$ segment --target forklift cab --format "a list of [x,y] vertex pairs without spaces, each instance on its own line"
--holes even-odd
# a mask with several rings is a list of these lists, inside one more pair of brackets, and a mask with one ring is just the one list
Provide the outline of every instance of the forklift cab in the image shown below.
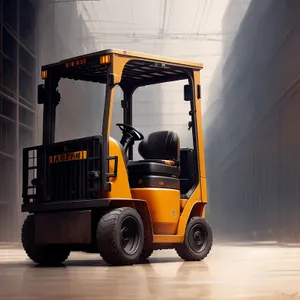
[[[118,50],[106,50],[47,65],[42,67],[42,77],[44,84],[38,86],[38,103],[44,105],[43,120],[43,145],[23,149],[23,198],[22,211],[31,213],[23,224],[22,235],[23,246],[30,258],[39,263],[63,261],[67,258],[70,251],[100,252],[104,260],[111,264],[132,264],[151,255],[152,251],[157,249],[174,248],[184,260],[202,260],[209,253],[212,243],[211,229],[205,220],[206,190],[206,182],[201,115],[200,71],[203,65],[194,63],[145,54]],[[144,86],[187,80],[188,84],[182,87],[182,101],[188,101],[190,109],[186,112],[190,119],[187,125],[192,134],[193,148],[181,148],[179,134],[174,130],[169,129],[152,132],[146,136],[133,126],[133,93]],[[106,84],[102,128],[102,132],[97,135],[59,142],[55,141],[56,108],[60,102],[60,95],[57,89],[59,81],[63,78]],[[123,134],[119,142],[111,136],[113,105],[116,86],[121,88],[123,95],[122,106],[123,118],[116,124]],[[133,146],[139,141],[138,149],[141,159],[133,160]],[[55,257],[44,249],[55,246],[59,255]],[[122,244],[123,239],[130,242],[131,248]],[[29,173],[35,171],[33,180]],[[76,228],[76,232],[70,232],[72,228]],[[44,250],[43,255],[36,255]],[[32,166],[31,160],[36,161]]]

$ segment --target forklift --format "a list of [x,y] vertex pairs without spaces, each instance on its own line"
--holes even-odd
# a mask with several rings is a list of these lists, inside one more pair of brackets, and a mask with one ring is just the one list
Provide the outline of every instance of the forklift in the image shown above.
[[[66,261],[72,251],[79,251],[89,253],[98,253],[108,265],[132,265],[147,260],[156,249],[174,249],[184,261],[202,261],[209,253],[213,244],[212,230],[205,218],[205,208],[207,201],[203,135],[202,131],[200,71],[203,67],[201,64],[121,50],[109,49],[65,60],[41,67],[43,84],[38,85],[38,104],[43,104],[43,140],[41,145],[23,149],[22,211],[28,214],[22,226],[21,238],[23,247],[29,258],[38,265],[58,265]],[[192,130],[193,148],[181,148],[179,135],[175,131],[167,130],[152,132],[146,137],[132,125],[133,94],[138,89],[146,86],[183,80],[187,82],[182,87],[182,100],[190,103],[188,130]],[[60,101],[58,83],[62,78],[98,83],[105,85],[105,99],[102,126],[102,131],[99,135],[57,142],[55,138],[56,108]],[[112,125],[112,110],[115,89],[118,85],[122,91],[122,123],[116,124],[123,133],[120,142],[110,136]],[[133,145],[138,142],[138,150],[142,160],[133,160]]]

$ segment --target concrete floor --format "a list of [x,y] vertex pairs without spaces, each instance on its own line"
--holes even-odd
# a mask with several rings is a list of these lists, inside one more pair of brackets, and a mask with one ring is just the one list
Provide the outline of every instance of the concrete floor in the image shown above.
[[63,267],[55,268],[45,268],[37,267],[27,260],[23,251],[15,249],[0,249],[0,299],[6,300],[15,299],[68,299],[86,300],[93,299],[103,299],[107,300],[126,299],[134,300],[150,299],[169,300],[185,299],[189,300],[198,299],[300,299],[300,248],[289,248],[266,246],[224,246],[216,245],[205,262],[189,263],[180,260],[174,251],[156,251],[148,264],[125,267],[108,267],[97,255],[89,254],[74,253]]

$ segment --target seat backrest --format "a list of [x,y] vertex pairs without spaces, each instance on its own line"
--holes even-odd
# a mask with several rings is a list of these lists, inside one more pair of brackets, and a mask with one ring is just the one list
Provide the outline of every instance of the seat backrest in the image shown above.
[[139,154],[145,159],[153,159],[168,160],[172,160],[179,163],[180,157],[180,141],[179,137],[177,133],[172,131],[158,131],[152,133],[148,135],[148,137],[141,141],[138,148]]

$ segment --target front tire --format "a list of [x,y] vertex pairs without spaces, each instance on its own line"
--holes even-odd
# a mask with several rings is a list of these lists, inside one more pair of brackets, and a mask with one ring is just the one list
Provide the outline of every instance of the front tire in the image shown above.
[[176,247],[177,254],[184,260],[189,261],[200,261],[207,257],[212,247],[213,241],[212,231],[209,225],[206,220],[200,217],[192,217],[188,223],[186,229],[184,242]]
[[97,231],[97,236],[96,236],[98,248],[101,256],[108,264],[115,265],[130,265],[138,263],[140,257],[143,249],[144,241],[144,229],[143,222],[139,214],[136,210],[128,207],[114,209],[103,216],[102,216],[98,224]]
[[49,266],[54,265],[58,265],[64,262],[68,258],[70,251],[66,246],[62,245],[39,245],[35,244],[35,234],[34,236],[35,228],[34,215],[28,215],[23,224],[22,230],[22,234],[21,239],[23,247],[28,257],[34,262],[41,265],[47,265]]

